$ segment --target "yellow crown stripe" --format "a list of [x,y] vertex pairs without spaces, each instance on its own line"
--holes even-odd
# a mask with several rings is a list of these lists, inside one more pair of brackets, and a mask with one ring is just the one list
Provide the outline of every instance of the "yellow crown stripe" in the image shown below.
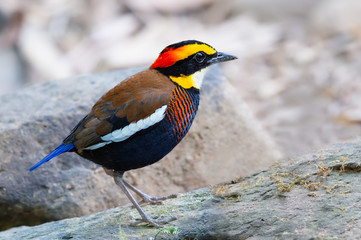
[[177,61],[185,59],[190,56],[200,51],[202,51],[206,53],[207,55],[211,55],[216,53],[216,50],[209,46],[205,44],[200,44],[194,43],[196,44],[186,45],[175,49],[174,53],[176,56]]

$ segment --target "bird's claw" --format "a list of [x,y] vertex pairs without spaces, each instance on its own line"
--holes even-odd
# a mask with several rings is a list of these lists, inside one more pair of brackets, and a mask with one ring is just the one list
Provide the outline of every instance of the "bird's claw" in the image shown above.
[[174,216],[168,219],[159,220],[157,219],[153,219],[149,217],[143,218],[140,220],[135,221],[130,224],[132,226],[136,226],[143,223],[153,226],[157,228],[161,228],[163,224],[164,225],[168,223],[177,219],[177,218],[178,217]]
[[177,194],[171,194],[171,195],[160,197],[152,197],[147,195],[143,195],[142,198],[142,200],[138,203],[143,204],[162,204],[164,200],[166,200],[172,198],[176,198],[177,196]]

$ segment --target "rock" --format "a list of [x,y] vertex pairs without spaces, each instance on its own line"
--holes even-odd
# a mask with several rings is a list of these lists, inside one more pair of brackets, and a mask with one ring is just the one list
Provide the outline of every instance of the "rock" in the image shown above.
[[63,54],[57,46],[54,40],[48,35],[44,31],[44,30],[30,23],[24,23],[22,29],[19,40],[19,47],[21,52],[33,69],[34,68],[39,73],[46,78],[62,78],[66,77],[71,76],[72,70],[70,63]]
[[[90,214],[129,202],[114,183],[112,178],[103,173],[103,169],[91,162],[87,161],[72,153],[66,153],[47,163],[32,173],[27,169],[60,144],[74,126],[88,112],[95,101],[106,91],[123,79],[140,70],[119,71],[51,81],[29,87],[13,94],[5,95],[0,98],[0,159],[0,223],[1,229],[19,225],[33,225],[48,221]],[[150,194],[161,195],[187,191],[250,173],[256,169],[267,166],[280,157],[279,153],[268,136],[262,129],[245,104],[240,99],[237,93],[221,74],[219,68],[215,67],[210,70],[202,90],[201,104],[195,122],[186,138],[163,160],[149,167],[126,173],[126,178],[136,186]]]
[[343,34],[356,36],[359,38],[361,35],[361,30],[360,32],[361,24],[360,14],[361,8],[361,2],[357,0],[347,0],[343,1],[332,0],[328,1],[322,1],[311,13],[310,23],[314,30],[325,35],[331,35],[331,36],[344,33]]
[[0,11],[0,67],[1,65],[0,76],[1,82],[0,95],[1,95],[7,92],[13,91],[20,87],[23,83],[23,79],[25,78],[25,72],[23,60],[17,48],[18,36],[22,25],[23,17],[23,13],[18,11],[9,16],[4,16],[2,8]]
[[2,67],[0,72],[1,86],[0,91],[0,95],[5,94],[5,93],[14,91],[19,88],[22,84],[22,80],[25,75],[24,71],[21,67],[22,65],[22,61],[18,53],[15,49],[11,48],[1,48],[0,46],[0,64]]
[[165,13],[172,14],[178,13],[182,13],[193,10],[193,11],[201,8],[214,2],[214,0],[186,0],[182,1],[170,0],[151,0],[146,2],[139,0],[131,0],[133,1],[125,0],[127,7],[141,15],[152,13],[152,14],[160,12]]
[[235,11],[241,13],[245,11],[254,15],[258,18],[263,19],[274,21],[276,20],[289,21],[296,18],[307,18],[310,11],[322,1],[318,0],[291,1],[285,0],[233,0],[232,6]]
[[258,172],[244,178],[182,194],[178,198],[165,201],[164,205],[145,206],[144,209],[152,216],[170,217],[177,214],[178,219],[162,229],[143,226],[134,227],[128,226],[129,222],[139,217],[137,211],[129,205],[112,209],[92,215],[79,218],[68,219],[32,227],[18,227],[0,233],[0,239],[151,239],[270,239],[358,239],[360,235],[361,213],[360,197],[361,187],[359,176],[361,169],[361,137],[353,141],[339,144],[326,149],[294,159],[281,165],[276,165],[267,170]]

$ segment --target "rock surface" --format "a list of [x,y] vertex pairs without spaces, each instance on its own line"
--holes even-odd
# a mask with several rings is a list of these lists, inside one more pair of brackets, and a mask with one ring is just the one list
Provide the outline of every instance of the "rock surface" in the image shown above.
[[136,210],[127,206],[112,209],[92,215],[79,218],[68,219],[32,227],[18,227],[0,233],[0,239],[143,239],[270,239],[358,239],[361,234],[360,226],[361,222],[361,185],[359,180],[361,169],[361,137],[351,142],[342,143],[321,151],[293,159],[283,164],[277,164],[265,171],[261,171],[244,178],[239,178],[231,182],[197,190],[181,195],[175,199],[167,200],[164,205],[148,206],[143,207],[151,216],[169,217],[176,214],[179,218],[161,230],[144,226],[132,227],[127,224],[138,217]]
[[[316,7],[311,11],[310,19],[312,28],[319,33],[330,36],[336,36],[339,34],[352,35],[359,38],[361,35],[360,29],[361,25],[361,20],[359,15],[361,8],[361,2],[357,0],[351,0],[343,1],[332,0],[328,1],[323,1]],[[332,24],[329,23],[332,22]]]
[[[38,161],[58,145],[101,95],[121,80],[139,70],[119,71],[47,82],[29,87],[18,92],[0,97],[0,184],[0,229],[21,225],[34,225],[48,221],[90,214],[129,202],[114,183],[112,178],[106,175],[102,168],[71,153],[66,153],[47,163],[32,173],[27,169]],[[200,107],[196,120],[189,133],[179,146],[163,160],[149,167],[128,172],[125,177],[136,186],[152,195],[163,195],[186,191],[233,178],[240,175],[246,175],[258,168],[268,166],[279,157],[279,152],[232,87],[221,74],[216,66],[209,72],[203,88]]]

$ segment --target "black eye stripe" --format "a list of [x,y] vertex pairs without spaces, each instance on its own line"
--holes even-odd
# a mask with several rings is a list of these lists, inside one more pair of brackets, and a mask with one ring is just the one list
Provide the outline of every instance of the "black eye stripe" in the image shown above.
[[177,77],[181,75],[189,76],[190,75],[198,71],[203,68],[207,67],[210,64],[207,64],[207,59],[211,58],[213,55],[209,56],[203,52],[206,58],[202,61],[204,62],[199,62],[195,59],[197,53],[194,54],[189,56],[188,58],[178,61],[174,64],[170,66],[163,68],[154,68],[157,70],[167,76],[172,76]]

